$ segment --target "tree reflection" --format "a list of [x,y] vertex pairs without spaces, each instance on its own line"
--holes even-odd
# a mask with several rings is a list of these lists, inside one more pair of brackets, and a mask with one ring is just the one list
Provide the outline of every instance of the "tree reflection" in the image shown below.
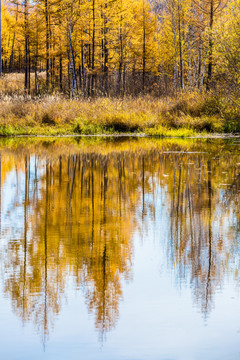
[[132,278],[133,234],[137,232],[147,234],[150,224],[157,221],[160,216],[157,204],[160,189],[164,191],[168,217],[169,233],[167,252],[171,267],[175,265],[176,279],[190,281],[195,299],[205,316],[212,309],[215,290],[220,287],[228,271],[238,271],[238,264],[235,260],[237,243],[235,238],[239,233],[239,201],[240,175],[236,155],[225,153],[220,156],[211,154],[197,153],[184,153],[155,148],[150,150],[114,151],[107,152],[85,151],[49,156],[42,155],[36,151],[2,155],[1,168],[2,185],[15,170],[15,193],[10,203],[9,214],[16,216],[18,209],[22,209],[21,223],[18,227],[18,231],[12,232],[8,224],[3,230],[2,235],[6,240],[6,247],[3,260],[5,294],[11,297],[14,311],[25,321],[33,320],[39,329],[45,342],[56,315],[60,312],[69,278],[73,279],[75,287],[83,291],[88,309],[95,317],[95,325],[101,336],[115,327],[119,314],[119,303],[123,297],[122,284]]
[[201,307],[202,312],[207,316],[213,305],[213,295],[216,289],[220,288],[226,273],[231,270],[231,264],[235,261],[234,257],[239,255],[236,252],[232,252],[239,234],[236,228],[231,228],[230,223],[234,224],[234,218],[231,213],[231,209],[238,212],[239,206],[236,201],[239,196],[239,192],[235,192],[235,200],[226,206],[226,199],[229,195],[228,185],[222,182],[234,182],[238,181],[238,175],[231,177],[233,169],[236,168],[236,163],[229,157],[213,160],[206,156],[202,155],[188,157],[175,159],[173,182],[173,186],[168,183],[168,193],[172,199],[170,207],[171,220],[170,233],[170,252],[177,266],[177,278],[182,279],[190,278],[190,282],[193,289],[195,300]]
[[[119,301],[122,297],[122,279],[129,280],[131,276],[132,242],[131,236],[136,226],[136,221],[131,213],[137,205],[139,196],[135,190],[140,180],[125,175],[123,157],[117,159],[117,166],[114,168],[114,161],[107,156],[97,155],[93,153],[72,155],[68,157],[61,157],[57,160],[42,160],[38,166],[36,159],[25,157],[23,177],[24,177],[24,196],[21,201],[24,210],[22,238],[9,239],[7,243],[7,251],[8,257],[4,259],[5,271],[5,292],[12,297],[14,310],[22,317],[23,321],[33,319],[43,334],[44,339],[48,334],[49,327],[54,315],[59,313],[68,275],[74,275],[76,287],[83,289],[89,310],[95,313],[96,327],[102,335],[114,327],[118,316]],[[33,162],[35,168],[33,177]]]

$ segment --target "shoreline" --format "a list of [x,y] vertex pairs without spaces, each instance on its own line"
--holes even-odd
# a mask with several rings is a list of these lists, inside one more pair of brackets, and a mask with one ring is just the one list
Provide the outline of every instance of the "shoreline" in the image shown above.
[[120,134],[64,134],[54,135],[34,134],[22,134],[8,135],[4,135],[0,134],[0,138],[57,138],[146,138],[155,139],[153,138],[160,139],[229,139],[240,138],[240,134],[234,134],[230,133],[222,134],[209,134],[186,136],[176,136],[178,135],[173,136],[165,135],[167,136],[161,135],[139,134],[135,134],[127,133],[129,134],[122,133]]

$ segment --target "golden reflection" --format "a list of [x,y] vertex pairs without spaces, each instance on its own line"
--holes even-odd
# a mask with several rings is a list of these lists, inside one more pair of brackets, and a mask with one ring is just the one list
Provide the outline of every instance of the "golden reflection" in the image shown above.
[[[226,273],[233,270],[232,267],[235,263],[235,257],[239,256],[233,250],[237,243],[237,235],[239,235],[239,217],[236,225],[236,216],[239,212],[240,196],[239,190],[240,180],[240,169],[233,156],[229,155],[213,158],[204,154],[195,155],[176,156],[169,171],[171,181],[168,182],[168,194],[171,199],[169,203],[170,222],[169,251],[176,267],[178,279],[189,278],[196,302],[200,305],[202,311],[206,316],[213,306],[213,295],[216,289],[220,289]],[[234,270],[238,270],[238,263]]]
[[[157,223],[159,209],[156,205],[159,195],[159,189],[164,190],[167,209],[166,221],[169,231],[167,254],[171,266],[175,267],[176,275],[179,280],[188,279],[192,287],[195,300],[205,315],[212,309],[214,293],[221,285],[227,272],[232,271],[238,277],[238,264],[235,260],[237,243],[236,239],[240,229],[239,207],[240,197],[240,168],[238,162],[238,151],[232,152],[213,148],[209,153],[191,152],[179,152],[178,145],[170,143],[162,148],[155,146],[150,148],[118,149],[104,152],[93,149],[72,150],[62,152],[49,150],[50,145],[42,146],[41,151],[18,148],[6,151],[2,150],[1,175],[5,182],[15,181],[10,207],[12,214],[20,212],[18,230],[12,233],[7,225],[1,235],[6,239],[3,253],[4,287],[6,295],[12,299],[13,309],[24,321],[34,321],[45,340],[56,316],[60,312],[62,302],[67,295],[66,287],[70,278],[74,280],[75,287],[83,291],[88,309],[95,317],[95,325],[101,336],[114,327],[119,315],[119,303],[123,297],[122,283],[132,279],[133,243],[133,236],[137,231],[146,234],[153,221]],[[14,172],[15,180],[9,175]],[[1,190],[4,198],[4,186]]]

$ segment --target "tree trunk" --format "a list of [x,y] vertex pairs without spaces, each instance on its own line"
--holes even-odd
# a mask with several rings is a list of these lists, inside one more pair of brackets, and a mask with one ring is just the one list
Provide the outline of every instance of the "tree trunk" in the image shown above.
[[183,59],[182,42],[182,38],[181,21],[181,10],[179,2],[178,5],[178,23],[179,41],[179,55],[180,59],[179,60],[180,78],[180,86],[181,90],[184,90],[184,70]]
[[121,1],[121,9],[120,26],[120,32],[119,36],[120,44],[120,56],[118,72],[117,87],[117,93],[120,95],[122,91],[121,86],[122,80],[123,62],[123,42],[122,25],[123,18],[122,13],[122,0]]
[[179,85],[178,76],[177,56],[177,39],[176,30],[175,13],[175,0],[173,1],[172,16],[172,21],[174,37],[174,91],[177,92],[178,90]]
[[93,97],[95,93],[95,73],[94,75],[95,67],[95,32],[96,24],[95,19],[95,0],[92,1],[93,9],[92,7],[93,25],[92,42],[92,68],[91,87],[91,91]]
[[209,29],[210,27],[209,44],[209,56],[208,71],[207,82],[206,86],[206,90],[209,91],[211,86],[212,76],[212,71],[213,63],[212,65],[213,57],[213,43],[212,34],[214,15],[213,0],[211,0],[210,9],[210,24]]
[[108,43],[107,37],[108,37],[107,16],[106,12],[107,8],[107,3],[105,3],[105,7],[104,22],[104,45],[103,50],[104,54],[104,91],[105,95],[108,95],[109,90],[108,85],[108,60],[109,56]]
[[68,34],[69,38],[69,49],[70,75],[71,96],[73,100],[76,97],[77,93],[77,86],[76,75],[75,64],[73,48],[72,43],[72,25],[73,7],[73,0],[72,0],[71,5],[71,10],[69,26],[69,30]]
[[30,75],[29,70],[29,37],[28,18],[28,4],[27,0],[25,0],[24,5],[24,19],[25,37],[25,90],[29,95],[30,89],[30,83],[29,79]]
[[49,29],[49,13],[48,0],[45,0],[45,13],[46,31],[46,86],[47,92],[49,89],[49,76],[50,78],[49,69],[49,36],[50,38]]
[[59,81],[60,91],[64,90],[63,89],[63,81],[62,83],[63,78],[63,74],[62,69],[63,71],[62,66],[62,53],[60,54],[59,65],[59,69],[60,67],[59,72]]
[[143,94],[145,89],[145,84],[146,66],[146,32],[145,15],[145,0],[143,0],[143,59],[142,57],[143,65],[142,82],[142,88]]

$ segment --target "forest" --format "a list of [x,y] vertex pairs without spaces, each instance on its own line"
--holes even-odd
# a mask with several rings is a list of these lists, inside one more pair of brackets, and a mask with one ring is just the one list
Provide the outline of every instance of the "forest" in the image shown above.
[[[50,0],[22,1],[3,1],[1,8],[1,77],[0,81],[1,133],[10,134],[16,130],[15,118],[19,119],[18,132],[27,132],[37,124],[58,127],[57,133],[71,123],[71,128],[64,131],[77,133],[140,132],[161,135],[168,129],[175,129],[181,135],[192,135],[192,131],[223,132],[236,132],[240,131],[239,75],[240,65],[240,0]],[[96,109],[105,114],[99,121]],[[63,101],[65,102],[64,111],[58,111]],[[93,103],[94,113],[89,107],[89,102]],[[69,104],[69,98],[76,101]],[[85,112],[80,109],[88,107]]]

